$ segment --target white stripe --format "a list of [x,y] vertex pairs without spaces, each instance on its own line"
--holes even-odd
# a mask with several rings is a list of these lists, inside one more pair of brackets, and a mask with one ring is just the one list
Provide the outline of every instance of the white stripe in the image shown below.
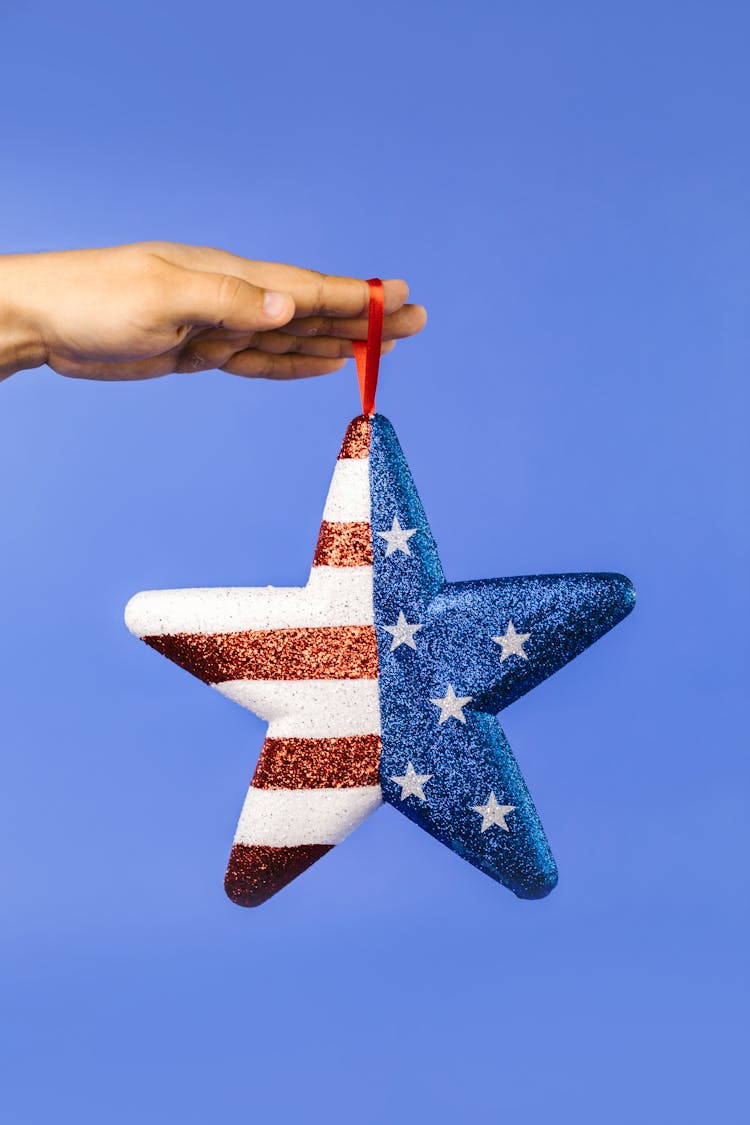
[[369,458],[363,459],[344,459],[337,461],[329,490],[322,519],[329,522],[370,522]]
[[243,807],[234,840],[235,844],[282,847],[311,844],[337,844],[382,803],[381,788],[376,786],[327,789],[281,790],[250,788]]
[[372,734],[379,735],[381,730],[378,685],[378,680],[234,680],[212,685],[222,694],[269,722],[267,738],[299,737],[304,738],[341,737]]
[[134,596],[126,605],[125,620],[128,628],[139,637],[181,633],[217,633],[261,629],[374,624],[372,567],[339,567],[317,566],[312,568],[307,586],[290,588],[266,587],[204,588],[142,592]]

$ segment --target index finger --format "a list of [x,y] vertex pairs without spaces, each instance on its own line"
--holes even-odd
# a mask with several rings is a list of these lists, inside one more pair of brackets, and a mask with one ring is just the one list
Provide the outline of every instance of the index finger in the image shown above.
[[[220,249],[166,243],[154,245],[154,252],[175,264],[189,269],[232,274],[260,287],[289,293],[294,299],[297,316],[319,315],[337,317],[358,317],[366,314],[369,306],[369,287],[364,279],[325,274],[317,271],[284,264],[250,260]],[[389,314],[401,308],[407,300],[409,292],[407,283],[401,279],[384,280],[384,313]]]

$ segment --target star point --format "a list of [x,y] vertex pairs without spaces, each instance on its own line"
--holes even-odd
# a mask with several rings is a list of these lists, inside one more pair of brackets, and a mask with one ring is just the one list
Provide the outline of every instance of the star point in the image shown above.
[[414,639],[414,634],[423,627],[418,623],[411,624],[407,622],[403,611],[399,611],[398,619],[395,625],[389,626],[383,626],[386,632],[390,633],[392,637],[390,651],[393,651],[401,645],[404,644],[416,651],[416,645]]
[[524,643],[531,637],[531,632],[523,633],[517,633],[513,621],[510,620],[504,635],[499,635],[492,638],[495,642],[501,645],[502,651],[500,662],[503,662],[512,655],[516,655],[520,657],[524,660],[528,660],[528,655],[524,649]]
[[417,797],[421,801],[427,801],[423,789],[423,788],[433,775],[431,774],[417,774],[411,761],[408,761],[405,775],[393,776],[389,779],[401,787],[401,793],[400,800],[402,801],[411,796]]
[[474,698],[471,696],[457,697],[453,687],[450,683],[447,687],[445,696],[442,698],[431,698],[430,702],[442,709],[438,721],[438,725],[441,725],[449,719],[453,717],[465,725],[466,719],[463,713],[463,708]]
[[472,806],[472,811],[482,816],[481,834],[492,826],[496,826],[507,832],[511,831],[505,821],[505,817],[511,812],[515,810],[516,806],[510,805],[500,805],[497,801],[494,791],[490,791],[489,797],[484,805]]
[[411,557],[411,552],[408,541],[416,532],[417,528],[411,529],[405,529],[401,527],[398,516],[394,516],[391,529],[384,531],[378,531],[377,535],[385,540],[387,545],[384,557],[388,558],[397,551],[400,551],[406,555]]

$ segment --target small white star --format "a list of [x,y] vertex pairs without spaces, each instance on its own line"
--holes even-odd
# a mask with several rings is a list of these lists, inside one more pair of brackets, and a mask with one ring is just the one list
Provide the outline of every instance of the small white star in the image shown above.
[[420,775],[416,773],[411,761],[408,761],[405,775],[392,777],[389,779],[401,787],[401,799],[402,801],[411,796],[415,796],[422,801],[426,800],[423,790],[423,786],[431,779],[432,775]]
[[509,813],[515,809],[515,806],[499,805],[495,796],[494,791],[491,791],[486,804],[472,807],[474,811],[482,816],[482,823],[480,831],[483,833],[490,827],[495,825],[506,831],[511,831],[505,822],[505,818]]
[[409,624],[406,620],[403,611],[400,611],[396,625],[390,626],[384,626],[385,631],[389,632],[392,636],[390,651],[398,648],[402,643],[413,649],[417,649],[414,639],[414,633],[423,627],[421,624]]
[[517,655],[526,660],[528,657],[523,647],[525,641],[530,637],[531,633],[517,633],[512,620],[510,620],[506,632],[503,636],[494,636],[492,639],[502,646],[501,664],[511,655]]
[[441,725],[450,718],[454,718],[465,724],[466,720],[463,711],[463,707],[471,701],[473,697],[469,696],[465,697],[457,697],[451,684],[449,684],[444,698],[433,698],[429,701],[441,708],[441,713],[438,720],[438,724]]
[[411,556],[411,551],[408,542],[409,538],[415,534],[417,529],[402,529],[398,517],[394,516],[393,522],[390,531],[378,531],[376,534],[386,540],[387,544],[385,556],[387,558],[397,551],[401,551],[406,555]]

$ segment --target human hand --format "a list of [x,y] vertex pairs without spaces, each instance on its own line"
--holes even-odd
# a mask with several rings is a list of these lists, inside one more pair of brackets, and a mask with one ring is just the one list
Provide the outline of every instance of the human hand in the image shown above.
[[[369,290],[365,280],[326,275],[299,267],[248,260],[222,250],[165,242],[144,242],[110,248],[0,256],[0,379],[20,369],[47,364],[61,375],[102,380],[140,380],[168,374],[218,368],[236,375],[290,380],[339,370],[353,353],[351,339],[366,339]],[[382,352],[391,351],[397,340],[419,332],[427,320],[424,307],[406,304],[409,289],[403,280],[384,281],[385,311]]]

